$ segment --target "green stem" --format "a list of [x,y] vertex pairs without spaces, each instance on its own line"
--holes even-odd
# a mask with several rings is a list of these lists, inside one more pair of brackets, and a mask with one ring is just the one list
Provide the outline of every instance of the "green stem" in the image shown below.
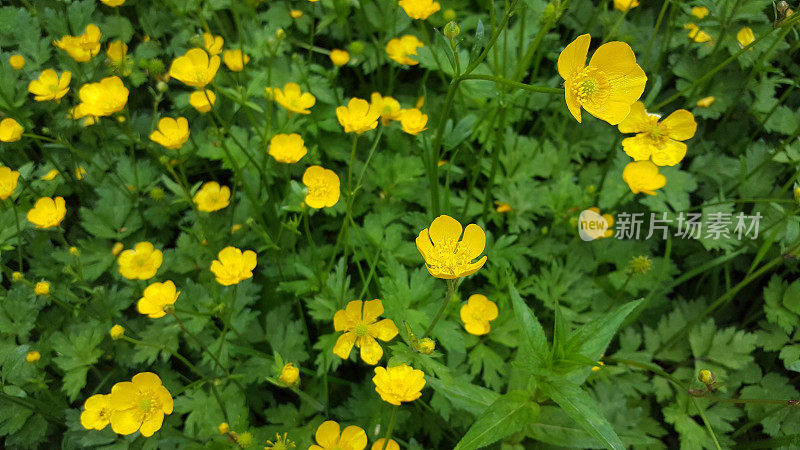
[[173,317],[181,329],[185,334],[189,336],[199,345],[203,352],[209,355],[213,360],[218,367],[222,370],[225,375],[230,376],[229,371],[224,367],[216,356],[206,348],[204,344],[192,333],[188,331],[182,322],[174,311],[171,311],[169,314]]
[[559,95],[564,95],[564,88],[555,88],[531,85],[503,78],[499,76],[485,75],[465,75],[457,78],[459,81],[468,80],[481,80],[492,81],[513,87],[533,92],[545,93]]
[[420,338],[421,339],[427,337],[433,330],[435,326],[441,318],[446,310],[452,295],[456,292],[457,288],[457,280],[446,280],[447,282],[448,291],[446,296],[443,301],[439,310],[434,318],[432,322]]
[[381,449],[382,450],[386,450],[386,449],[391,438],[393,429],[395,425],[397,412],[399,408],[399,405],[394,405],[393,407],[391,416],[386,435],[385,440]]

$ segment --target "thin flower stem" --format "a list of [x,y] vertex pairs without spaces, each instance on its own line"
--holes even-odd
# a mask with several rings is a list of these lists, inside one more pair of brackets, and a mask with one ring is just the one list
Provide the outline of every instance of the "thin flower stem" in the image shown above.
[[203,352],[207,353],[211,357],[215,363],[225,374],[225,375],[230,376],[229,371],[224,367],[216,356],[206,348],[204,344],[192,333],[188,331],[182,322],[174,311],[171,311],[169,314],[173,317],[181,329],[185,334],[189,336],[199,345]]
[[555,88],[531,85],[507,79],[500,76],[484,75],[465,75],[457,78],[461,81],[468,80],[481,80],[492,81],[513,87],[533,92],[553,94],[556,95],[564,95],[564,88]]
[[446,280],[447,282],[448,291],[446,296],[443,301],[439,310],[434,318],[432,322],[420,338],[421,339],[427,337],[431,333],[435,326],[441,318],[446,310],[452,295],[456,292],[457,288],[457,280]]
[[394,405],[392,410],[392,414],[390,420],[387,430],[386,437],[381,450],[386,450],[386,449],[391,438],[393,429],[395,425],[397,412],[399,408],[399,405]]
[[16,203],[9,198],[7,201],[9,203],[14,215],[14,221],[17,233],[18,243],[17,247],[18,265],[18,271],[22,273],[23,271],[23,249],[22,251],[23,244],[21,230]]
[[146,346],[168,352],[182,362],[194,372],[202,377],[205,377],[205,374],[197,368],[197,367],[176,351],[174,351],[163,345],[154,344],[136,339],[130,337],[126,335],[122,335],[119,339],[123,340],[136,345]]
[[613,25],[609,32],[605,36],[601,44],[608,42],[614,35],[617,29],[624,20],[629,10],[627,10],[622,12],[620,16]]
[[658,16],[646,51],[643,60],[645,64],[649,61],[649,57],[652,49],[652,46],[657,35],[666,12],[671,0],[665,0],[662,6]]
[[625,281],[618,290],[616,295],[612,304],[615,304],[620,298],[624,292],[625,289],[632,278],[633,277],[633,273],[634,272],[630,271],[627,276]]

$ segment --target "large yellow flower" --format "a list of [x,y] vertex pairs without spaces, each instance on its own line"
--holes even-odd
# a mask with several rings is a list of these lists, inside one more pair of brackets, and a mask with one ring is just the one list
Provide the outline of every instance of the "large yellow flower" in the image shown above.
[[377,127],[378,120],[381,116],[381,112],[378,105],[372,104],[363,99],[357,98],[353,98],[349,101],[347,106],[341,106],[337,107],[336,112],[337,118],[346,133],[354,132],[360,134],[373,129]]
[[192,200],[196,204],[199,211],[212,212],[220,210],[226,207],[230,204],[230,189],[226,186],[222,186],[218,183],[213,181],[211,182],[206,182],[195,195]]
[[229,246],[221,250],[218,254],[218,259],[212,262],[210,269],[216,276],[216,281],[222,285],[227,286],[237,284],[246,279],[252,278],[253,275],[252,270],[257,266],[257,258],[256,253],[250,250],[243,252],[237,248]]
[[383,125],[387,125],[394,120],[400,120],[401,114],[403,111],[399,102],[392,97],[384,96],[377,92],[373,92],[370,99],[371,103],[380,111],[381,117],[381,122]]
[[111,395],[96,394],[88,398],[84,404],[84,410],[80,416],[81,425],[88,430],[103,430],[109,423],[112,409],[110,401]]
[[268,153],[278,162],[290,164],[297,162],[307,154],[307,149],[301,136],[296,133],[290,134],[276,134],[270,141]]
[[172,62],[169,73],[171,77],[176,79],[189,86],[197,88],[203,88],[213,80],[220,66],[220,58],[216,55],[210,56],[204,49],[194,48],[187,51],[185,55],[177,58]]
[[66,214],[65,199],[59,196],[54,198],[46,197],[39,198],[32,209],[28,211],[27,218],[30,222],[36,225],[36,228],[48,228],[58,226],[62,221]]
[[310,207],[318,209],[325,207],[332,207],[338,202],[340,195],[340,181],[336,173],[331,170],[325,169],[320,166],[315,165],[307,168],[303,175],[302,180],[307,189],[307,193],[305,199],[305,203]]
[[407,109],[402,111],[399,119],[401,123],[402,130],[407,133],[412,135],[416,135],[427,129],[428,116],[424,114],[418,109],[413,108],[411,109]]
[[162,384],[161,380],[156,374],[149,372],[143,372],[134,376],[131,382],[119,382],[112,387],[110,403],[113,409],[110,418],[111,427],[117,434],[128,435],[140,431],[143,436],[147,437],[151,436],[162,427],[164,415],[173,413],[173,399],[170,393]]
[[14,192],[17,186],[20,173],[2,165],[0,168],[0,200],[4,200],[10,197]]
[[120,253],[118,259],[119,271],[122,276],[128,279],[135,279],[146,280],[155,276],[163,261],[163,254],[160,249],[155,249],[153,245],[149,242],[139,242],[131,249],[125,250]]
[[375,385],[375,389],[383,400],[394,405],[399,405],[403,402],[410,402],[415,400],[421,396],[421,391],[426,383],[424,372],[402,363],[401,365],[387,368],[379,367],[374,368],[375,374],[373,381]]
[[561,52],[558,59],[558,72],[565,81],[565,98],[568,109],[578,122],[581,122],[581,107],[592,115],[613,125],[620,123],[629,113],[631,105],[638,100],[644,90],[647,78],[644,72],[636,62],[636,57],[628,44],[616,41],[603,44],[596,50],[587,67],[585,63],[591,39],[589,33],[578,37]]
[[461,224],[456,220],[446,215],[442,215],[434,219],[430,227],[421,231],[416,239],[416,246],[424,258],[428,271],[435,277],[445,279],[454,279],[467,276],[479,270],[486,262],[488,256],[484,256],[476,262],[471,262],[483,252],[486,240],[485,233],[479,225],[469,224],[463,231],[463,238]]
[[116,65],[119,65],[124,62],[127,57],[128,48],[127,44],[119,40],[116,40],[108,45],[106,52],[106,55],[111,62]]
[[660,122],[660,116],[647,113],[642,102],[637,102],[632,106],[630,114],[618,126],[620,133],[638,133],[633,137],[628,137],[622,141],[623,150],[636,161],[652,159],[653,163],[659,166],[672,166],[679,163],[684,157],[688,147],[682,142],[694,136],[697,126],[694,117],[691,112],[683,109],[677,110]]
[[138,312],[152,318],[159,318],[166,315],[165,308],[169,305],[174,305],[180,293],[176,288],[173,282],[169,280],[162,283],[155,282],[146,287],[141,298],[138,300],[137,307]]
[[375,365],[383,355],[383,350],[381,346],[376,340],[388,341],[394,338],[398,333],[398,328],[391,319],[384,319],[377,322],[378,317],[383,314],[384,310],[380,299],[363,302],[359,300],[349,302],[345,309],[337,311],[334,316],[334,330],[345,332],[339,337],[333,349],[333,353],[343,359],[348,359],[354,345],[360,349],[361,358],[366,364]]
[[467,332],[474,335],[484,335],[489,333],[491,329],[489,322],[498,318],[498,309],[496,304],[484,295],[480,294],[472,294],[469,298],[466,304],[463,305],[460,310],[460,316]]
[[151,140],[163,146],[168,149],[180,149],[189,139],[190,132],[187,119],[183,117],[179,117],[176,119],[165,117],[159,120],[158,125],[158,129],[152,132],[150,136]]
[[78,105],[80,113],[80,117],[87,116],[107,116],[120,111],[125,107],[128,99],[129,91],[124,85],[121,79],[116,76],[103,78],[100,82],[84,84],[79,91],[79,97],[82,103]]
[[622,177],[623,181],[627,183],[634,194],[643,193],[650,195],[656,195],[655,190],[659,189],[665,186],[666,182],[666,177],[659,173],[659,168],[652,161],[635,161],[627,164],[623,171]]
[[71,79],[71,71],[63,71],[60,77],[54,69],[46,69],[39,75],[38,79],[30,81],[28,91],[33,94],[36,101],[60,100],[70,90],[69,86]]
[[316,432],[315,437],[317,444],[310,446],[308,450],[362,450],[366,448],[368,441],[365,431],[360,427],[352,425],[347,427],[340,433],[340,425],[334,421],[326,421],[319,426]]
[[424,20],[434,13],[440,10],[441,6],[438,2],[431,0],[399,0],[398,4],[403,8],[407,15],[413,19],[419,19]]
[[283,89],[271,88],[266,88],[268,95],[272,95],[277,103],[289,111],[300,114],[310,114],[310,108],[315,105],[316,99],[310,92],[302,93],[299,84],[290,82],[285,84]]
[[101,33],[99,28],[93,24],[88,24],[83,35],[77,36],[73,36],[67,35],[62,37],[62,39],[53,42],[54,46],[66,51],[76,62],[86,62],[99,53],[101,47],[100,43]]
[[15,120],[11,118],[4,118],[0,123],[0,142],[7,142],[7,143],[19,141],[25,129]]
[[400,38],[392,38],[387,44],[385,50],[389,57],[400,64],[407,65],[417,65],[419,62],[409,57],[418,55],[417,49],[423,47],[424,45],[415,35],[406,35]]

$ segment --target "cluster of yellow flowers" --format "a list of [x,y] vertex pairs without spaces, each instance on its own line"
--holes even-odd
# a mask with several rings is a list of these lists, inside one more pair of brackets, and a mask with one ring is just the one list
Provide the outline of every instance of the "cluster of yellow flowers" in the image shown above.
[[164,416],[173,413],[173,399],[170,393],[162,384],[161,380],[156,374],[149,372],[143,372],[134,376],[130,382],[118,382],[112,388],[110,394],[97,394],[90,397],[84,402],[84,410],[80,417],[81,425],[86,429],[102,430],[110,423],[114,432],[124,435],[134,434],[137,430],[145,437],[151,436],[162,427]]

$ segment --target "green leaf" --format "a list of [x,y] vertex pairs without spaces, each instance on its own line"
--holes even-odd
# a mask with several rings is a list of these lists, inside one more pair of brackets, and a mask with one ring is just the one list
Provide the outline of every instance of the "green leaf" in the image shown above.
[[509,284],[509,291],[516,320],[524,338],[523,342],[530,346],[530,348],[537,364],[544,367],[549,357],[549,350],[544,330],[531,310],[520,296],[515,286]]
[[539,405],[530,401],[530,394],[524,391],[511,391],[499,398],[486,409],[457,444],[454,450],[471,450],[481,448],[506,437],[519,430],[521,423],[530,422],[538,413]]
[[451,403],[476,415],[481,413],[500,397],[496,392],[470,383],[459,381],[454,379],[447,381],[443,379],[431,377],[426,377],[428,384],[434,389],[446,397]]
[[605,350],[616,333],[617,329],[624,320],[643,300],[632,301],[623,305],[593,321],[578,328],[570,339],[570,346],[579,346],[579,353],[584,356],[593,360],[597,360]]
[[554,379],[543,385],[545,392],[574,420],[601,444],[610,449],[625,449],[624,445],[608,421],[599,412],[599,407],[593,398],[576,384],[560,379]]

